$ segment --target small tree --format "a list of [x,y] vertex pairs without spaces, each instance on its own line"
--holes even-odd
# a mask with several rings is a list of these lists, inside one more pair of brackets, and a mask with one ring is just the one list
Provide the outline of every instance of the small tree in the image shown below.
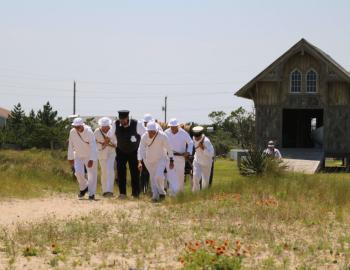
[[226,154],[231,148],[236,147],[241,147],[246,149],[250,149],[255,143],[255,116],[253,112],[247,112],[244,108],[240,107],[232,112],[227,116],[225,112],[221,111],[214,111],[208,115],[213,123],[215,132],[211,136],[212,141],[218,154]]
[[218,127],[222,127],[223,122],[225,121],[226,113],[222,111],[214,111],[212,112],[207,116],[211,119],[211,122],[212,120],[214,126],[218,128]]
[[96,124],[95,122],[95,118],[93,117],[90,117],[86,118],[84,122],[86,122],[84,123],[92,128],[94,128]]
[[248,112],[241,107],[236,110],[231,112],[231,113],[225,120],[225,124],[228,128],[232,127],[232,130],[230,129],[238,144],[243,148],[251,148],[255,143],[255,114],[252,112]]
[[6,131],[5,127],[0,127],[0,149],[1,147],[6,141]]
[[36,136],[38,139],[36,143],[37,146],[43,148],[49,148],[51,149],[64,147],[68,135],[68,131],[69,127],[68,120],[64,120],[60,117],[57,118],[58,112],[53,109],[48,101],[43,107],[43,109],[38,111],[37,116],[38,125],[37,128],[37,134]]
[[28,117],[24,117],[24,119],[23,123],[25,131],[25,135],[23,139],[23,145],[25,148],[29,148],[34,146],[37,147],[37,139],[38,141],[37,134],[38,122],[34,110],[31,110]]
[[57,121],[57,116],[58,112],[53,110],[53,109],[49,102],[47,102],[43,107],[43,109],[38,111],[37,116],[37,118],[41,124],[46,126],[47,127],[52,127],[56,125]]
[[225,155],[229,152],[228,151],[234,147],[235,147],[234,141],[230,133],[231,132],[226,131],[222,129],[217,129],[215,132],[210,134],[210,139],[215,149],[215,151],[216,155],[220,156]]
[[27,117],[20,104],[17,104],[11,112],[5,130],[1,131],[0,138],[2,143],[8,143],[15,144],[22,148],[30,148],[34,147],[41,148],[61,148],[66,146],[66,141],[68,136],[68,132],[70,128],[68,119],[64,120],[57,116],[58,112],[54,110],[48,101],[36,115],[32,109]]
[[6,129],[6,141],[9,143],[15,144],[22,147],[23,145],[23,139],[25,132],[24,124],[25,114],[20,103],[16,104],[10,113],[10,114],[7,120]]

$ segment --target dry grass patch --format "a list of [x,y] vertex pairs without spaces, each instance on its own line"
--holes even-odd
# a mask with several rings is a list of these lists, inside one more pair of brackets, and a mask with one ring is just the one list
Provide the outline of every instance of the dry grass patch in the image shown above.
[[[110,204],[120,204],[126,206],[107,211],[103,207],[98,210],[85,216],[68,220],[59,220],[53,217],[34,223],[18,224],[13,231],[2,227],[0,239],[0,260],[7,269],[22,269],[24,264],[34,269],[127,269],[131,267],[137,269],[221,269],[213,266],[218,262],[228,267],[224,269],[350,269],[350,219],[348,212],[350,201],[350,179],[348,174],[319,174],[311,176],[299,174],[288,174],[278,177],[242,177],[238,173],[234,162],[220,159],[216,164],[216,174],[213,187],[209,190],[194,194],[190,193],[187,182],[186,192],[175,198],[167,198],[163,204],[151,204],[145,196],[138,203],[126,201],[110,200]],[[207,243],[212,244],[212,249],[207,249]],[[228,243],[228,247],[223,248],[224,243]],[[207,268],[203,265],[211,264]]]
[[28,198],[48,196],[57,193],[64,193],[76,191],[77,187],[76,180],[73,178],[72,173],[65,158],[65,152],[58,151],[34,150],[21,151],[7,150],[0,150],[0,179],[1,183],[0,196],[1,199],[16,198]]
[[[53,218],[34,224],[21,224],[12,232],[3,230],[0,239],[3,255],[6,259],[8,268],[20,269],[24,262],[28,265],[52,267],[59,269],[127,269],[131,267],[139,269],[177,269],[201,269],[194,266],[217,257],[218,260],[230,254],[235,260],[229,262],[237,268],[226,268],[228,269],[345,269],[349,265],[350,255],[349,223],[337,221],[335,212],[325,212],[322,219],[318,216],[318,209],[302,208],[286,218],[285,212],[288,206],[283,202],[278,202],[278,205],[261,204],[243,197],[238,201],[233,198],[195,201],[187,204],[156,205],[145,202],[130,210],[120,210],[108,213],[97,211],[87,216],[67,221],[58,221]],[[197,248],[197,242],[202,246],[210,240],[215,250],[205,251]],[[35,251],[35,259],[22,253],[28,248]],[[223,243],[230,243],[228,250],[222,250]]]

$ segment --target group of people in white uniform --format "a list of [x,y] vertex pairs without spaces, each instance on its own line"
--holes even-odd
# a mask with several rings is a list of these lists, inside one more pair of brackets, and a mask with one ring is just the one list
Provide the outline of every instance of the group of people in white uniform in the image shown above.
[[213,165],[214,149],[208,137],[204,136],[204,128],[198,125],[192,129],[193,139],[188,132],[181,128],[179,122],[174,118],[169,121],[168,128],[164,131],[158,123],[154,120],[150,114],[145,115],[143,121],[139,121],[129,118],[129,111],[119,111],[118,120],[114,121],[106,117],[99,119],[98,123],[99,127],[94,131],[80,118],[74,118],[69,136],[68,159],[74,169],[76,178],[79,184],[79,198],[83,198],[87,192],[91,201],[95,199],[98,175],[98,162],[100,166],[101,191],[104,197],[113,196],[115,177],[115,163],[117,168],[117,180],[119,187],[119,198],[126,198],[126,163],[128,163],[131,177],[132,196],[137,198],[141,192],[140,183],[140,173],[148,171],[153,202],[157,202],[165,198],[166,194],[173,196],[184,191],[185,175],[185,162],[193,154],[192,170],[193,174],[191,184],[192,191],[195,192],[208,187]]

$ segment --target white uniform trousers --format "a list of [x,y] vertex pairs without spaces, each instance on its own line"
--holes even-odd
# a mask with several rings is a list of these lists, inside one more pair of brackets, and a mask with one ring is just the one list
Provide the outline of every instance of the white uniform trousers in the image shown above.
[[110,157],[105,159],[99,159],[100,166],[101,170],[101,179],[102,193],[110,192],[113,193],[114,189],[115,169],[114,171],[115,157],[113,156]]
[[165,195],[164,184],[165,174],[164,176],[164,171],[166,167],[167,160],[162,159],[157,162],[153,163],[150,163],[146,161],[144,161],[146,167],[149,173],[150,177],[152,196],[153,199],[159,199],[159,195]]
[[167,164],[167,175],[169,183],[170,195],[171,195],[175,196],[177,193],[185,191],[184,190],[184,183],[185,163],[185,158],[181,156],[174,156],[174,166],[173,170],[169,169],[169,164]]
[[211,172],[212,163],[208,164],[206,165],[208,166],[204,166],[200,164],[196,161],[194,161],[193,164],[193,182],[192,191],[194,192],[200,190],[200,180],[202,180],[202,189],[204,189],[208,187],[210,178]]
[[[79,183],[80,189],[81,191],[87,188],[88,186],[88,190],[89,196],[94,195],[95,195],[96,191],[97,181],[97,161],[93,161],[93,166],[90,168],[88,168],[88,164],[89,158],[81,159],[83,158],[75,158],[74,160],[75,176],[76,176]],[[86,166],[87,171],[88,179],[85,178],[85,174],[84,165]]]

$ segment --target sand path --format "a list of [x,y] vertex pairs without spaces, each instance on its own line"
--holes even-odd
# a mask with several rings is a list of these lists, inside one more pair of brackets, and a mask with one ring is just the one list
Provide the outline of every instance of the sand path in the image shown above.
[[94,201],[90,201],[86,199],[79,201],[75,195],[60,195],[58,196],[53,196],[46,198],[21,200],[23,199],[11,199],[3,201],[0,201],[0,226],[5,227],[10,227],[20,223],[35,223],[49,217],[54,217],[57,219],[62,220],[69,219],[89,214],[94,211],[100,211],[111,212],[120,209],[126,209],[130,208],[130,210],[138,208],[139,205],[147,202],[141,201],[136,201],[128,200],[122,201],[115,198],[104,198]]

